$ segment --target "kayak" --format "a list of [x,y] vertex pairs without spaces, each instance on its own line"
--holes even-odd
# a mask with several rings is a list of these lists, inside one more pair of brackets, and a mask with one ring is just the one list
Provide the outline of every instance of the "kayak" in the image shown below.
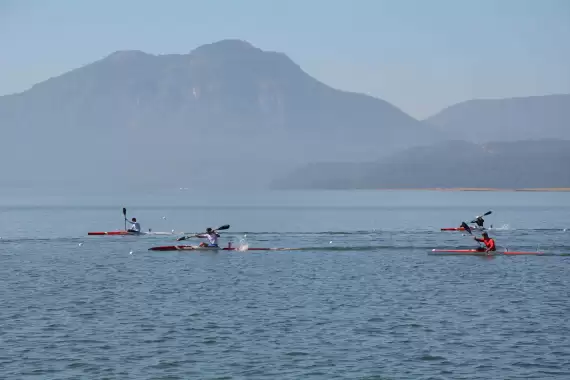
[[122,230],[124,231],[120,231],[102,232],[88,232],[88,235],[99,235],[97,236],[104,235],[115,235],[113,236],[120,235],[130,235],[130,234],[134,235],[136,234],[132,233]]
[[95,236],[116,236],[131,235],[135,236],[142,235],[172,235],[175,233],[169,232],[154,232],[152,231],[136,233],[123,230],[119,230],[115,231],[93,232],[88,232],[88,235]]
[[521,251],[498,251],[486,253],[487,252],[477,249],[432,249],[430,255],[466,255],[483,256],[512,255],[543,255],[546,253],[542,252],[530,251],[529,252]]
[[[188,245],[176,245],[172,246],[161,246],[149,248],[148,250],[153,251],[217,251],[221,250],[226,251],[240,251],[240,247],[204,247]],[[295,250],[298,248],[248,248],[243,250],[252,251],[280,251]]]
[[[444,231],[465,231],[465,228],[463,227],[452,227],[450,228],[442,228],[439,230]],[[470,229],[473,230],[477,231],[478,230],[486,230],[485,228],[470,226]]]

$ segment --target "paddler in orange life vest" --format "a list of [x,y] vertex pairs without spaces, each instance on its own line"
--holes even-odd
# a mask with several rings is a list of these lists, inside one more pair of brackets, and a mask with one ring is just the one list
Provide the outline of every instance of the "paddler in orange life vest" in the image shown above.
[[218,239],[220,236],[218,233],[211,228],[207,228],[206,232],[205,234],[201,234],[195,235],[195,237],[208,239],[208,243],[204,242],[200,243],[199,247],[218,247]]
[[488,232],[484,232],[483,231],[482,236],[484,238],[480,239],[474,236],[474,240],[485,244],[485,252],[497,251],[496,250],[496,248],[494,239],[490,238],[487,233]]

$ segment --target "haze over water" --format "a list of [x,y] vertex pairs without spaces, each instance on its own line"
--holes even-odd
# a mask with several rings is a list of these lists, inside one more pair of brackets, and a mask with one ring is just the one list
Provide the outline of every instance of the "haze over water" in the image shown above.
[[[569,257],[438,257],[426,255],[431,248],[475,247],[471,238],[460,233],[439,232],[439,227],[452,227],[490,209],[494,213],[485,219],[499,229],[491,232],[500,248],[570,253],[569,227],[570,193],[497,193],[398,191],[200,193],[175,190],[161,193],[133,194],[127,205],[124,194],[52,196],[4,195],[0,200],[0,295],[3,305],[0,311],[0,378],[106,378],[115,379],[170,378],[326,379],[337,378],[380,379],[478,379],[501,378],[563,379],[569,378],[568,273]],[[86,237],[88,231],[123,229],[121,207],[127,207],[129,217],[137,216],[144,230],[200,232],[204,227],[231,224],[221,241],[246,239],[250,247],[302,247],[306,250],[286,252],[181,253],[148,251],[148,247],[173,244],[175,236],[119,237]]]

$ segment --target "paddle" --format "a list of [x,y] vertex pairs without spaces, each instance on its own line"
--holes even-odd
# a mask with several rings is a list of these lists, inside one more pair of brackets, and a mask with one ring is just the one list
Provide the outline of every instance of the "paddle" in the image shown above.
[[462,222],[461,227],[463,227],[465,231],[466,231],[471,235],[473,235],[470,227],[464,222]]
[[[472,237],[473,235],[473,234],[470,227],[464,222],[462,222],[461,227],[463,227],[465,231],[467,231]],[[482,249],[481,243],[477,241],[480,250],[481,249]]]
[[123,207],[122,212],[124,216],[125,228],[125,232],[127,229],[127,222],[126,213],[127,211],[125,207],[124,209]]
[[[219,231],[220,230],[226,230],[230,228],[230,226],[228,223],[227,225],[223,225],[213,230],[215,232]],[[194,234],[196,235],[188,236],[184,236],[177,239],[177,241],[180,241],[185,240],[188,238],[197,237],[195,236],[200,234]]]

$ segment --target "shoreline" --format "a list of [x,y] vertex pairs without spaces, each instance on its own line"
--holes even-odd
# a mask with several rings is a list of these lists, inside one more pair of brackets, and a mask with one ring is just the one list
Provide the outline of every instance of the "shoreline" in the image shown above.
[[394,190],[401,191],[405,190],[420,191],[459,191],[466,192],[470,191],[475,192],[570,192],[570,188],[527,188],[517,189],[495,188],[379,188],[376,190]]

